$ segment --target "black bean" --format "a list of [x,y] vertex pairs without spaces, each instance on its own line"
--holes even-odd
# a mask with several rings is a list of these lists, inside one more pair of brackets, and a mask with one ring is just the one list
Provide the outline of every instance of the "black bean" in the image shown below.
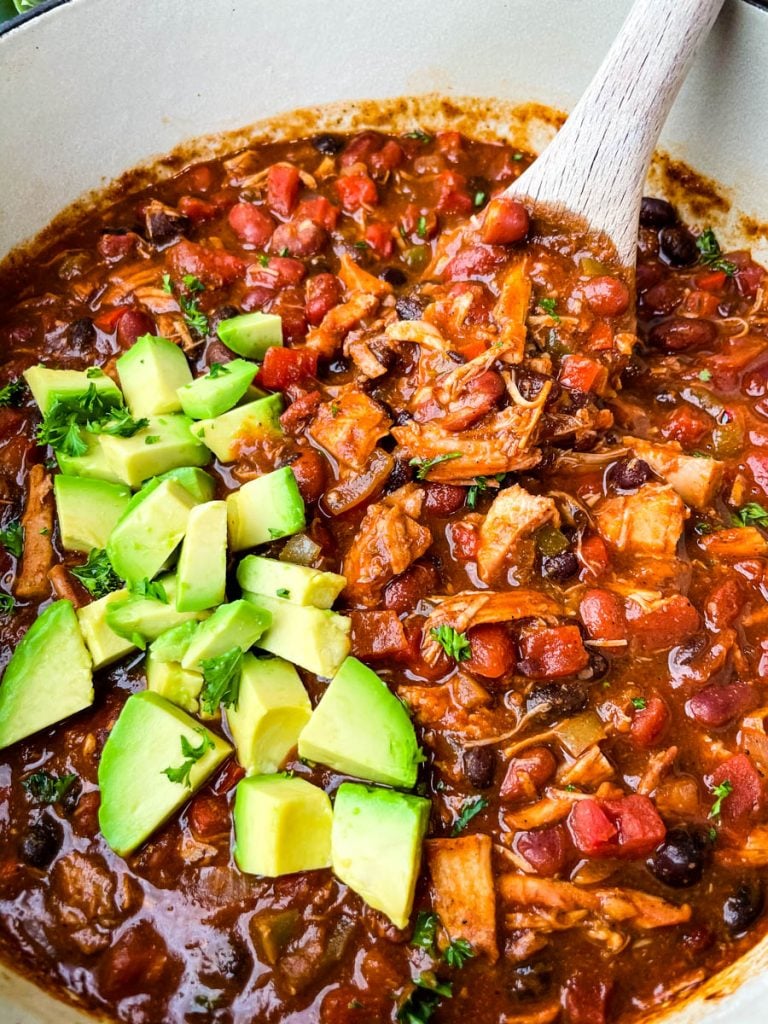
[[407,282],[408,278],[404,271],[397,267],[384,267],[379,274],[380,279],[394,287],[403,287]]
[[707,644],[707,639],[705,635],[701,634],[697,634],[674,648],[670,656],[670,666],[673,670],[675,666],[681,666],[690,664],[699,655],[703,652]]
[[549,395],[549,402],[555,399],[559,390],[558,384],[553,383],[550,378],[543,374],[533,371],[528,371],[522,370],[517,373],[516,382],[517,388],[524,399],[528,401],[532,401],[536,399],[547,382],[549,381],[554,384]]
[[61,807],[65,814],[69,815],[76,809],[82,790],[82,781],[77,777],[66,791],[60,802]]
[[643,197],[641,202],[640,217],[640,223],[642,227],[658,229],[673,225],[677,222],[677,215],[673,206],[667,201],[653,197]]
[[532,690],[526,698],[526,711],[540,714],[544,721],[552,721],[575,714],[583,710],[588,702],[587,692],[581,686],[570,683],[550,683]]
[[551,987],[553,970],[552,966],[542,961],[535,961],[518,965],[513,969],[510,984],[511,994],[520,1000],[528,1000],[539,999],[546,996]]
[[314,148],[319,152],[325,155],[337,155],[344,147],[345,143],[345,139],[340,136],[328,133],[324,133],[313,137],[311,141]]
[[762,914],[764,909],[764,892],[761,884],[756,881],[747,881],[740,883],[733,894],[726,898],[723,907],[723,919],[726,926],[733,936],[738,936],[744,934]]
[[56,855],[61,845],[63,838],[61,826],[50,817],[46,815],[28,828],[21,842],[19,850],[21,859],[30,866],[41,869],[47,867]]
[[579,571],[580,565],[577,557],[572,551],[565,551],[558,554],[544,557],[542,561],[542,567],[545,574],[549,578],[559,582],[563,582],[568,580],[575,576]]
[[695,263],[698,257],[698,250],[695,237],[684,227],[680,226],[664,227],[659,236],[661,254],[671,266],[687,266]]
[[477,789],[486,789],[491,786],[494,780],[496,761],[494,751],[489,745],[488,746],[474,747],[465,750],[462,756],[462,766],[463,772],[472,786]]
[[711,844],[704,833],[699,829],[688,829],[680,827],[669,831],[661,845],[657,848],[649,860],[648,865],[653,874],[666,885],[676,888],[687,888],[700,881],[711,851]]
[[82,317],[72,323],[70,328],[69,337],[70,344],[73,350],[78,353],[84,352],[92,346],[96,338],[96,332],[94,324],[91,318],[87,317]]
[[590,663],[587,670],[579,675],[579,678],[587,679],[591,682],[596,682],[604,678],[610,670],[610,662],[600,651],[590,651]]
[[617,489],[621,491],[635,491],[650,479],[652,472],[649,465],[643,460],[633,457],[621,461],[613,465],[610,470],[608,476],[610,483]]
[[156,245],[165,246],[183,236],[189,226],[189,219],[182,214],[169,208],[160,208],[160,204],[155,205],[150,202],[144,216],[146,237]]
[[395,307],[399,320],[420,320],[424,311],[424,307],[418,297],[413,295],[399,297],[396,301]]
[[386,482],[384,489],[385,493],[392,493],[411,481],[413,477],[413,468],[409,465],[407,460],[401,459],[396,459],[392,470]]

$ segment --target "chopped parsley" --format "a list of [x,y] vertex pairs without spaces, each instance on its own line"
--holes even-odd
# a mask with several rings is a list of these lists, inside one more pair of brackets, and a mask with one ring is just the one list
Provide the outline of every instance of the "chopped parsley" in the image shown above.
[[699,253],[699,262],[713,270],[721,271],[729,276],[733,276],[737,269],[737,265],[723,257],[720,245],[712,229],[708,228],[697,238],[696,243]]
[[7,614],[11,612],[15,606],[15,600],[13,596],[4,592],[0,592],[0,613]]
[[424,480],[434,467],[444,462],[453,460],[462,457],[463,453],[459,451],[442,454],[430,459],[422,459],[418,457],[414,457],[409,461],[409,465],[416,468],[416,476],[417,480]]
[[478,208],[482,206],[486,199],[486,193],[480,190],[475,193],[474,197],[473,202],[474,207]]
[[709,382],[712,378],[712,372],[708,369],[702,369],[698,374],[698,379],[703,382]]
[[458,662],[471,659],[471,650],[470,643],[465,633],[461,633],[446,623],[430,629],[430,636],[440,644],[447,656]]
[[427,232],[427,221],[425,216],[421,215],[418,220],[417,229],[417,233],[418,237],[423,239],[426,238]]
[[289,249],[285,246],[280,249],[278,254],[279,256],[284,258],[289,256]]
[[129,585],[128,590],[135,596],[145,598],[153,599],[165,604],[169,603],[167,593],[163,584],[158,581],[150,581],[147,577],[141,580]]
[[49,804],[55,804],[63,798],[78,778],[76,774],[67,774],[58,777],[46,771],[40,771],[34,773],[21,783],[32,799],[40,803]]
[[147,426],[149,422],[147,418],[134,419],[126,407],[115,409],[104,421],[89,424],[89,428],[95,433],[106,434],[119,437],[131,437],[139,430]]
[[196,334],[204,337],[208,331],[209,323],[207,315],[200,309],[197,295],[205,290],[205,286],[195,275],[187,274],[182,277],[182,285],[175,288],[168,274],[163,274],[163,290],[176,296],[187,327]]
[[465,829],[471,820],[488,806],[488,800],[483,797],[478,797],[463,804],[461,811],[451,830],[451,836],[456,837]]
[[474,483],[469,487],[466,499],[466,503],[469,508],[474,510],[476,506],[478,495],[488,489],[487,479],[483,476],[475,477]]
[[162,275],[162,290],[169,294],[173,294],[173,288],[170,276],[167,272]]
[[266,253],[261,253],[258,257],[259,262],[262,267],[268,267],[270,262],[269,257]]
[[224,364],[213,362],[210,367],[207,376],[210,379],[216,379],[230,373],[232,371]]
[[450,945],[446,948],[443,954],[443,958],[445,962],[450,968],[461,969],[467,961],[476,955],[470,943],[462,937],[451,941]]
[[148,435],[145,439],[145,445],[153,445],[159,443],[161,439],[160,435]]
[[181,765],[164,769],[163,773],[172,782],[183,785],[188,788],[192,788],[190,775],[192,767],[204,755],[206,751],[214,748],[213,740],[204,728],[199,728],[194,731],[201,736],[201,743],[194,748],[185,735],[180,736],[181,752],[185,759]]
[[202,709],[209,714],[214,714],[220,705],[237,707],[242,667],[243,653],[240,647],[235,646],[222,655],[201,661],[204,678],[200,699]]
[[513,154],[512,159],[515,161],[522,161],[523,159],[523,154],[519,152],[517,152]]
[[286,588],[278,588],[276,591],[276,595],[281,598],[286,599],[290,599],[290,591]]
[[24,538],[23,535],[23,528],[19,520],[12,520],[4,529],[0,530],[0,543],[5,549],[9,553],[18,558],[22,555]]
[[768,527],[768,510],[758,503],[754,502],[750,502],[740,508],[735,514],[734,519],[735,525],[740,526],[746,526],[756,524],[764,527]]
[[129,411],[121,404],[115,404],[114,398],[99,391],[92,382],[84,394],[64,400],[56,399],[37,430],[37,444],[48,445],[56,452],[75,458],[87,452],[88,446],[83,436],[82,430],[122,437],[129,437],[148,424],[146,419],[134,420]]
[[123,582],[114,571],[105,550],[101,549],[91,549],[86,562],[82,565],[69,567],[69,571],[95,599],[103,597],[109,593],[122,588]]
[[437,929],[439,921],[436,914],[424,911],[420,911],[417,915],[410,945],[429,951],[433,949],[436,938]]
[[452,985],[448,982],[440,982],[432,973],[425,973],[415,980],[416,987],[397,1012],[397,1020],[405,1024],[424,1024],[430,1020],[440,1003],[442,997],[452,998]]
[[537,305],[545,313],[550,316],[555,323],[561,323],[561,318],[556,312],[556,298],[543,298],[538,300]]
[[414,139],[423,143],[424,144],[429,144],[432,140],[433,137],[420,129],[417,129],[405,134],[405,138]]
[[0,388],[0,406],[4,407],[18,405],[25,389],[25,383],[20,377],[9,382]]
[[634,697],[630,700],[633,706],[636,710],[643,710],[647,707],[647,703],[645,698],[639,697]]
[[733,793],[733,785],[730,780],[726,779],[720,784],[714,787],[713,792],[715,798],[708,816],[710,818],[715,818],[720,816],[723,802]]

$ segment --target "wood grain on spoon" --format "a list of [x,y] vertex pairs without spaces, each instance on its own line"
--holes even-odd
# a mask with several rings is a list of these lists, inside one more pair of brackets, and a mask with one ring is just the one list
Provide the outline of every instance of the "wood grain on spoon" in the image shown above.
[[506,190],[506,195],[532,203],[557,219],[570,215],[584,220],[592,230],[603,233],[614,243],[620,263],[634,266],[640,203],[651,157],[664,123],[697,50],[712,27],[724,0],[637,0],[601,66],[554,141],[523,175]]

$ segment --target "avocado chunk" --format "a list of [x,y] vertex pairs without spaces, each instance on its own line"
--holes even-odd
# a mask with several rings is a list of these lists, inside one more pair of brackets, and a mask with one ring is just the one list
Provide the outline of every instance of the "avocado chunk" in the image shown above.
[[85,646],[72,603],[66,599],[53,603],[40,614],[15,649],[0,683],[0,750],[93,704],[94,696],[90,655]]
[[296,746],[299,734],[309,720],[311,709],[309,698],[294,666],[279,658],[257,658],[247,653],[243,660],[238,703],[225,712],[239,762],[249,773],[266,774],[277,771],[287,756]]
[[237,580],[241,588],[250,592],[281,598],[297,605],[309,605],[324,609],[329,609],[346,585],[345,577],[338,574],[255,555],[249,555],[242,559],[237,569]]
[[188,490],[195,500],[200,503],[211,501],[214,497],[216,485],[214,478],[208,473],[200,468],[188,466],[174,467],[154,478],[161,482],[167,479],[175,480]]
[[139,418],[178,412],[182,406],[176,391],[192,381],[192,375],[185,355],[181,348],[170,340],[148,334],[141,337],[116,361],[117,370],[128,407],[134,417]]
[[244,600],[237,600],[230,603],[222,605],[203,623],[196,630],[181,660],[184,668],[199,670],[202,661],[217,657],[237,647],[244,653],[259,639],[270,624],[270,613]]
[[249,359],[261,360],[269,347],[283,345],[282,321],[279,315],[253,312],[220,321],[217,328],[218,337],[230,350]]
[[77,616],[82,634],[96,670],[111,664],[137,649],[136,645],[130,640],[115,633],[107,624],[107,610],[113,603],[122,601],[130,596],[126,589],[114,591],[95,601],[78,609]]
[[197,628],[197,621],[193,619],[189,620],[162,633],[153,641],[150,647],[151,653],[157,661],[171,662],[175,661],[180,662],[187,650]]
[[272,616],[271,626],[259,641],[258,646],[321,677],[330,678],[336,674],[350,650],[351,620],[346,617],[326,609],[296,605],[284,600],[244,591],[244,598],[267,610]]
[[61,542],[65,550],[87,552],[95,548],[103,549],[106,545],[109,535],[131,500],[131,490],[124,485],[85,477],[58,475],[54,479],[54,489]]
[[246,549],[299,532],[306,525],[304,504],[293,471],[287,466],[247,482],[227,497],[227,510],[230,546],[236,551]]
[[85,430],[81,430],[81,436],[88,449],[83,455],[77,456],[68,455],[62,452],[57,452],[56,457],[61,473],[68,476],[76,476],[104,480],[115,483],[122,483],[121,479],[111,466],[103,447],[103,439],[108,435],[97,435]]
[[112,602],[107,608],[105,615],[106,625],[115,633],[143,650],[146,646],[147,641],[155,640],[167,631],[190,620],[199,620],[206,613],[196,612],[178,612],[175,604],[177,589],[176,577],[167,576],[157,581],[167,596],[167,602],[154,597],[131,594],[119,601]]
[[210,460],[210,455],[206,447],[194,438],[190,430],[192,421],[181,415],[149,417],[149,423],[130,437],[102,436],[101,445],[112,472],[120,481],[135,489],[147,479],[177,467],[197,467],[206,465]]
[[428,799],[355,783],[343,783],[336,794],[332,830],[332,865],[334,873],[370,906],[384,913],[400,929],[407,927],[413,904],[414,893],[421,862],[422,845],[429,823],[430,803]]
[[152,579],[161,569],[181,541],[186,531],[190,511],[195,504],[194,498],[180,483],[170,479],[158,483],[144,498],[139,491],[110,535],[106,549],[111,563],[117,575],[131,583],[137,583],[144,579]]
[[95,367],[85,371],[51,369],[40,364],[27,369],[23,375],[42,414],[47,416],[55,403],[78,403],[93,387],[105,404],[119,406],[123,404],[123,397],[118,387],[103,371]]
[[120,856],[126,856],[138,847],[179,808],[206,780],[231,751],[230,745],[155,692],[143,691],[128,698],[105,744],[98,770],[98,781],[101,793],[99,820],[101,831],[109,846]]
[[184,669],[178,661],[159,660],[150,647],[146,663],[147,686],[149,690],[158,694],[189,713],[197,715],[199,711],[199,697],[204,681],[202,673]]
[[236,407],[214,418],[203,419],[194,424],[192,431],[195,437],[199,439],[223,462],[228,462],[236,459],[243,444],[267,436],[279,437],[282,433],[279,418],[283,408],[282,397],[278,394],[273,394]]
[[299,738],[298,750],[301,758],[329,766],[339,772],[369,781],[410,789],[415,785],[418,767],[422,757],[414,729],[405,707],[374,672],[355,658],[348,657],[332,680]]
[[235,832],[234,857],[240,869],[247,873],[271,877],[330,867],[331,860],[331,841],[332,811],[329,798],[323,790],[300,778],[277,775],[264,775],[245,778],[237,786],[233,813]]
[[227,529],[226,503],[222,501],[212,501],[195,506],[190,513],[177,567],[178,588],[176,598],[176,606],[179,611],[200,611],[222,604],[226,597]]
[[236,406],[246,393],[254,378],[258,369],[257,364],[241,359],[235,359],[226,364],[215,364],[208,374],[196,379],[182,387],[177,391],[182,410],[188,417],[198,420],[217,417]]

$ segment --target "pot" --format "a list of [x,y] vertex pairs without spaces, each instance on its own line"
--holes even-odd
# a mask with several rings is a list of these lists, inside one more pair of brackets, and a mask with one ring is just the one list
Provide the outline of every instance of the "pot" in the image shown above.
[[[270,131],[290,134],[386,124],[404,128],[449,126],[483,134],[503,134],[518,145],[541,150],[559,124],[557,110],[568,110],[580,95],[622,22],[631,0],[491,0],[470,7],[465,0],[404,0],[309,3],[304,0],[170,0],[138,6],[133,0],[53,0],[0,30],[0,164],[3,186],[0,213],[0,258],[37,236],[65,207],[114,181],[116,189],[139,183],[157,158],[173,154],[154,167],[154,173],[170,174],[189,158],[230,149]],[[768,262],[768,133],[761,131],[768,102],[768,11],[765,4],[729,0],[672,110],[651,177],[651,188],[673,192],[694,223],[713,224],[726,245],[748,244],[763,262]],[[758,1024],[764,1020],[768,988],[768,939],[668,1012],[654,1011],[653,1020],[667,1024]],[[10,965],[0,967],[0,1020],[14,1024],[82,1024],[94,1018],[42,991]],[[120,182],[126,169],[140,169]],[[66,214],[51,230],[66,224]]]

